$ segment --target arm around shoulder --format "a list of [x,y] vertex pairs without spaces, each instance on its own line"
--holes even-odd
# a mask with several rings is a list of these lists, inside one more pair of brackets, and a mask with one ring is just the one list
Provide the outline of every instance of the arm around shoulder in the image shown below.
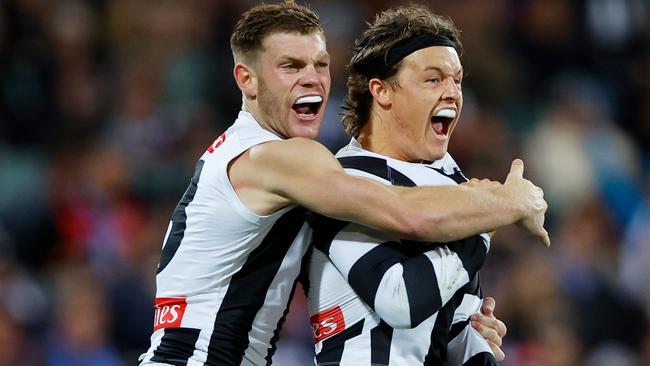
[[389,186],[375,181],[346,174],[336,158],[323,146],[315,141],[301,137],[258,145],[248,152],[251,163],[248,176],[255,179],[263,192],[275,198],[276,205],[298,204],[318,213],[341,220],[353,222],[398,235],[403,238],[443,242],[447,242],[490,231],[496,228],[517,222],[522,216],[521,205],[502,184],[488,187],[476,186],[438,186],[407,188]]
[[409,214],[400,201],[398,189],[369,179],[351,176],[345,172],[336,158],[322,145],[314,141],[300,138],[286,140],[260,145],[251,150],[250,155],[252,160],[256,161],[255,170],[259,176],[264,176],[263,189],[284,198],[287,202],[294,203],[326,216],[346,221],[354,222],[377,229],[410,237],[413,231]]

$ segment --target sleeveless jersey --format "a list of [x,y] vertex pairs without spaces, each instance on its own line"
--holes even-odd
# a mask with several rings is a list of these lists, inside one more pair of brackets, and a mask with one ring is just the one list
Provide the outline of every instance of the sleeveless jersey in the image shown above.
[[199,160],[189,186],[174,211],[166,233],[156,277],[155,319],[150,349],[140,357],[142,366],[151,364],[192,365],[261,365],[270,364],[279,330],[286,314],[309,238],[309,231],[304,223],[304,209],[294,206],[286,207],[266,217],[251,212],[238,198],[227,174],[228,163],[253,146],[280,138],[264,128],[247,112],[240,112],[236,122],[212,144]]
[[[470,315],[479,311],[482,302],[477,273],[489,248],[489,236],[483,234],[443,245],[439,243],[408,242],[360,225],[331,219],[311,213],[308,219],[313,227],[313,249],[309,262],[308,300],[318,365],[493,365],[495,361],[487,342],[469,324],[468,319]],[[357,141],[353,141],[336,155],[347,173],[375,180],[387,184],[405,186],[454,185],[467,181],[449,153],[442,159],[430,164],[418,164],[405,162],[364,150]]]

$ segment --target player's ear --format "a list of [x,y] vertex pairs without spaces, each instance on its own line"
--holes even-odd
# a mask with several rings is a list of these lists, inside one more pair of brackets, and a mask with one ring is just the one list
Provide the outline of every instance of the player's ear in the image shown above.
[[242,92],[246,99],[255,99],[257,95],[258,85],[258,81],[257,76],[254,69],[248,65],[243,63],[236,63],[233,71],[235,80],[239,88]]
[[369,81],[369,89],[372,95],[374,100],[383,108],[389,108],[392,104],[391,90],[390,86],[387,81],[382,80],[378,78],[374,78]]

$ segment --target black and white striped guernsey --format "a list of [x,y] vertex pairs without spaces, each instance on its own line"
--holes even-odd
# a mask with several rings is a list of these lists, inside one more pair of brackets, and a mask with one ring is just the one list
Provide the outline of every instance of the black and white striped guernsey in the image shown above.
[[294,206],[287,207],[267,216],[259,216],[251,211],[238,199],[228,177],[227,168],[230,161],[253,146],[280,138],[260,126],[248,112],[241,112],[234,124],[210,146],[197,163],[196,171],[187,189],[173,213],[163,244],[161,259],[156,276],[156,297],[154,327],[149,350],[140,357],[141,365],[169,364],[174,365],[270,365],[278,334],[294,290],[302,259],[306,251],[310,233],[304,221],[304,209]]
[[[313,238],[314,247],[309,262],[309,284],[308,289],[309,309],[318,365],[491,365],[497,364],[486,341],[469,324],[468,319],[470,315],[479,311],[482,302],[478,274],[490,244],[489,235],[483,234],[443,245],[435,243],[408,242],[360,225],[330,219],[310,213],[308,219],[314,231]],[[401,161],[366,151],[354,140],[336,155],[349,174],[376,180],[383,183],[402,186],[455,185],[466,180],[449,154],[442,159],[431,164],[418,164]]]

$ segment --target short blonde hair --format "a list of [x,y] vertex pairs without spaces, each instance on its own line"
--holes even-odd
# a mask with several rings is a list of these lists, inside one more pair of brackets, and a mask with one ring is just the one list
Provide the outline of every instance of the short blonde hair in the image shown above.
[[263,49],[263,41],[268,35],[279,32],[306,34],[317,32],[324,34],[318,15],[310,9],[300,5],[290,0],[277,4],[264,4],[253,7],[244,13],[235,26],[230,41],[233,56],[237,62],[240,60],[248,62],[255,62],[258,54]]

